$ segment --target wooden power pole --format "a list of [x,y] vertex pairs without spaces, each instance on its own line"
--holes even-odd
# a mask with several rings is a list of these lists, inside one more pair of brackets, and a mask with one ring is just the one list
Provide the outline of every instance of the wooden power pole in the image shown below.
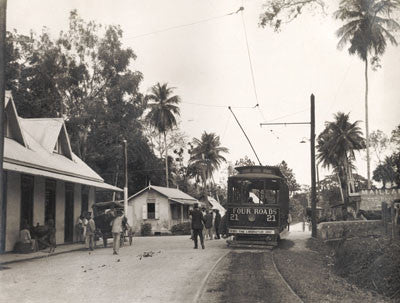
[[267,125],[300,125],[309,124],[311,127],[310,139],[311,157],[311,207],[312,213],[311,217],[312,227],[312,237],[317,237],[316,212],[316,172],[315,149],[315,97],[312,93],[310,99],[311,105],[310,122],[291,122],[269,123],[260,123],[260,126]]
[[124,139],[123,141],[124,153],[124,193],[124,211],[125,215],[127,218],[129,217],[127,212],[128,208],[128,168],[127,149],[127,140]]
[[316,210],[316,173],[315,150],[315,99],[314,94],[311,94],[311,114],[310,112],[311,119],[310,123],[311,127],[310,126],[311,132],[310,137],[311,159],[311,204],[312,212],[311,216],[312,228],[312,237],[317,237]]

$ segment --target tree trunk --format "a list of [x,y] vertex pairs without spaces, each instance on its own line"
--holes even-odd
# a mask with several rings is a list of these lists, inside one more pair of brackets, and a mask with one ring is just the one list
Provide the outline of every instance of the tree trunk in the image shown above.
[[166,185],[168,189],[169,186],[169,181],[168,164],[168,158],[167,141],[166,132],[164,132],[164,136],[165,152],[165,162],[166,178]]
[[371,189],[370,165],[370,161],[369,140],[369,131],[368,110],[368,56],[366,56],[365,63],[365,118],[366,138],[366,142],[367,162],[367,171],[368,189]]
[[349,182],[348,167],[348,160],[346,156],[344,160],[343,175],[343,179],[344,179],[342,183],[343,192],[344,204],[344,210],[343,217],[344,215],[344,220],[347,220],[348,215],[349,199],[349,190],[348,186]]

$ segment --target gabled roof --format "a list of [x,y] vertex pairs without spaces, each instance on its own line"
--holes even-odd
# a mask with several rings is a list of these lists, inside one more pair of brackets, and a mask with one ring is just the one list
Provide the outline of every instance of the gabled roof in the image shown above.
[[147,191],[152,190],[153,190],[164,196],[170,200],[176,202],[183,204],[193,204],[198,202],[197,199],[196,199],[185,193],[176,188],[170,188],[157,186],[149,185],[149,186],[141,190],[135,194],[128,198],[128,200],[130,200],[138,196]]
[[5,114],[7,115],[8,119],[9,125],[12,129],[11,133],[13,133],[15,137],[14,139],[22,145],[27,146],[24,136],[24,135],[21,129],[20,120],[21,118],[18,117],[17,111],[10,91],[6,91],[5,96]]
[[[17,116],[18,124],[24,139],[25,145],[23,145],[17,140],[5,138],[4,151],[4,169],[13,171],[63,180],[69,182],[79,183],[110,190],[123,191],[112,185],[106,184],[102,178],[85,163],[71,151],[67,131],[63,119],[22,119]],[[58,154],[53,152],[56,143],[59,137],[64,142],[65,148],[64,155]],[[15,106],[13,101],[10,97],[7,102],[7,106]]]
[[55,146],[60,138],[62,145],[66,147],[63,149],[64,155],[68,158],[72,160],[72,150],[70,145],[69,138],[65,125],[63,118],[39,118],[21,119],[20,117],[20,123],[25,131],[38,143],[46,150],[50,153],[53,153]]

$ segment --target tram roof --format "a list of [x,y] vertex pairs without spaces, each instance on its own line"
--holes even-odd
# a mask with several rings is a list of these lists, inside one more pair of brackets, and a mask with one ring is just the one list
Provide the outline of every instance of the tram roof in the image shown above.
[[230,177],[230,178],[239,179],[245,178],[260,179],[283,179],[284,177],[279,168],[280,167],[272,166],[240,166],[242,167],[238,167],[234,168],[238,171],[238,174]]

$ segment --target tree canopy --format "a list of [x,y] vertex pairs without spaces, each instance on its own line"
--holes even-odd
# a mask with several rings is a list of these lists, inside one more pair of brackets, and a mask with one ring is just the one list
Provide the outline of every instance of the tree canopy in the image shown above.
[[319,135],[317,139],[317,147],[318,153],[317,157],[324,167],[328,168],[332,167],[339,176],[344,199],[345,210],[348,205],[348,198],[349,190],[348,185],[352,171],[352,162],[355,158],[354,150],[360,150],[365,148],[365,142],[362,136],[362,132],[358,125],[359,121],[352,123],[349,120],[349,114],[339,113],[335,114],[335,120],[331,122],[326,122],[325,128]]
[[85,22],[74,9],[70,14],[68,30],[60,32],[57,38],[52,38],[46,28],[38,35],[33,32],[26,36],[15,31],[7,32],[7,89],[11,90],[19,113],[23,117],[64,117],[70,135],[73,151],[100,174],[106,182],[123,187],[122,139],[128,140],[128,151],[129,191],[133,193],[144,187],[150,179],[155,183],[160,181],[157,172],[162,169],[161,162],[156,158],[143,134],[141,119],[145,108],[142,95],[138,89],[143,77],[141,72],[132,69],[136,56],[132,49],[123,47],[121,41],[123,33],[120,27],[115,25],[104,26],[91,21]]

